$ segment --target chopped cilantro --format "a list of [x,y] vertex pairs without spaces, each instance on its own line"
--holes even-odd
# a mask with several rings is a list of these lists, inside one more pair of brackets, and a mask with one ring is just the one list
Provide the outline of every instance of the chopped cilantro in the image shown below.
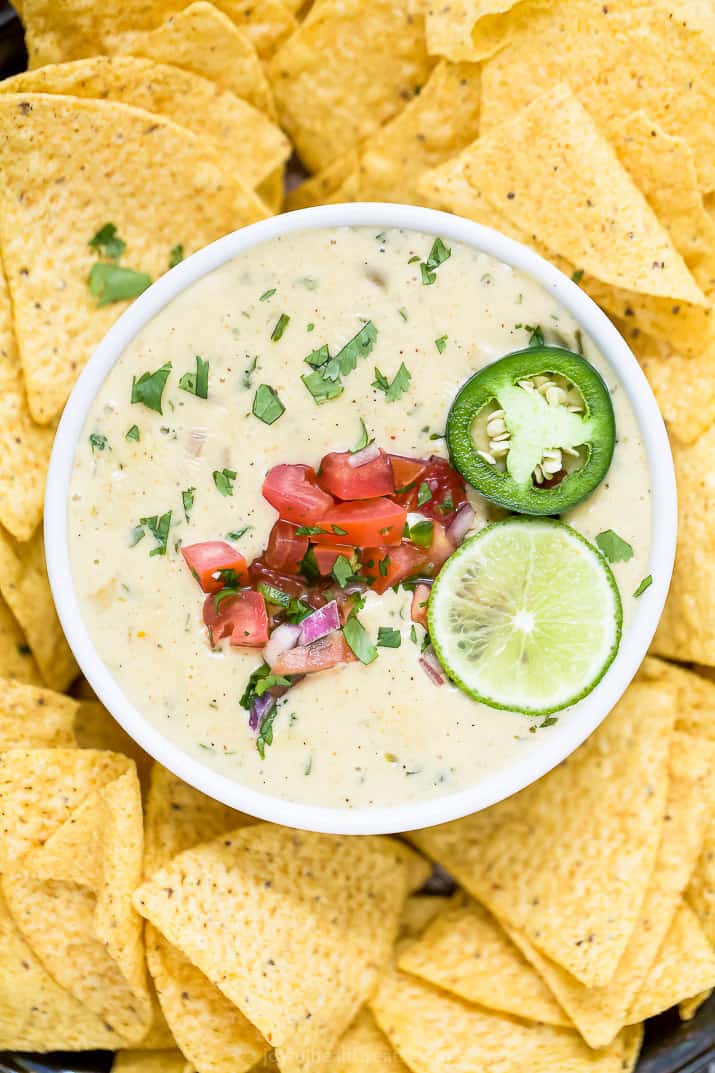
[[330,357],[328,344],[325,344],[313,351],[303,360],[313,368],[318,368],[324,365]]
[[307,332],[313,332],[315,328],[315,324],[311,322],[307,324],[306,329]]
[[653,583],[653,578],[650,574],[643,578],[634,592],[632,597],[636,598],[640,597]]
[[454,509],[454,500],[450,492],[448,493],[438,505],[437,503],[437,510],[444,515],[451,513]]
[[375,378],[371,385],[384,393],[388,402],[393,402],[398,400],[407,390],[411,381],[411,375],[403,361],[391,382],[376,366],[374,372]]
[[331,530],[334,535],[343,536],[347,535],[347,530],[341,527],[331,523]]
[[257,356],[252,359],[250,364],[244,371],[241,378],[242,386],[247,389],[252,386],[252,376],[256,369],[258,364],[258,358]]
[[[136,538],[133,542],[132,546],[140,540],[144,534],[143,528],[148,529],[158,545],[150,551],[149,556],[166,555],[167,545],[172,516],[172,511],[170,510],[160,516],[151,516],[140,518],[140,522],[133,532]],[[143,529],[141,535],[137,535],[139,529]]]
[[247,525],[239,529],[230,531],[226,535],[227,539],[233,540],[237,540],[241,538],[253,526]]
[[309,374],[305,374],[301,376],[302,381],[318,405],[338,397],[342,394],[344,390],[343,385],[339,382],[334,382],[324,379],[321,370],[316,369],[315,371]]
[[348,558],[341,554],[337,556],[332,569],[332,576],[340,587],[344,588],[348,582],[353,576],[353,568]]
[[301,536],[320,535],[327,534],[328,531],[318,526],[299,526],[295,532],[295,536]]
[[367,357],[373,349],[377,338],[377,330],[372,321],[367,321],[363,326],[343,347],[328,364],[338,371],[333,375],[329,375],[328,379],[336,379],[337,375],[346,376],[356,368],[358,359]]
[[432,491],[426,481],[424,481],[419,485],[417,499],[417,507],[421,506],[432,499]]
[[186,522],[188,523],[190,519],[190,513],[194,504],[194,492],[196,491],[195,487],[190,487],[182,492],[182,503]]
[[394,648],[399,648],[401,644],[401,632],[397,629],[386,627],[379,627],[378,634],[377,645],[381,647]]
[[370,438],[367,428],[363,419],[361,417],[360,420],[361,432],[357,442],[354,447],[350,448],[350,453],[353,454],[357,453],[365,448],[374,442],[374,438]]
[[578,269],[574,271],[571,277],[572,281],[576,283],[580,283],[584,275],[584,269]]
[[104,451],[108,446],[108,439],[105,435],[94,432],[89,437],[89,442],[93,453],[97,450]]
[[280,418],[285,411],[285,407],[274,389],[269,385],[261,384],[256,391],[253,402],[252,413],[265,424],[271,425]]
[[599,549],[606,559],[611,563],[628,561],[632,558],[634,553],[631,545],[625,541],[614,531],[610,529],[600,533],[596,536],[595,541]]
[[418,644],[418,638],[416,628],[413,623],[410,630],[410,639],[414,644]]
[[87,281],[91,294],[96,297],[98,308],[111,303],[136,298],[152,284],[152,278],[148,274],[138,272],[132,269],[120,266],[114,263],[99,262],[92,266]]
[[451,249],[445,245],[441,238],[436,238],[426,261],[420,263],[420,267],[421,277],[423,285],[430,285],[436,283],[436,271],[451,255]]
[[168,266],[169,270],[177,266],[184,258],[184,245],[179,243],[173,246],[170,251]]
[[366,630],[358,618],[355,610],[352,610],[343,628],[343,634],[348,645],[356,657],[365,665],[372,663],[377,658],[377,648],[370,640]]
[[179,388],[191,394],[204,399],[208,399],[209,363],[196,354],[196,369],[194,373],[186,373],[182,375],[179,381]]
[[285,592],[277,587],[265,582],[259,582],[257,588],[266,601],[274,605],[286,608],[290,605],[291,599],[290,594]]
[[414,255],[409,258],[407,263],[410,264],[415,263],[420,261],[420,259],[419,255]]
[[315,350],[304,360],[315,369],[312,373],[304,374],[301,378],[318,405],[339,396],[344,390],[341,379],[355,369],[359,357],[366,357],[373,349],[377,336],[377,330],[372,322],[368,320],[334,357],[330,357],[327,344]]
[[265,759],[265,747],[273,744],[273,726],[277,711],[277,705],[274,700],[274,703],[264,716],[256,739],[256,747],[261,759]]
[[276,288],[272,288],[267,290],[260,296],[259,301],[264,302],[270,299],[276,292]]
[[139,378],[133,377],[131,392],[131,404],[139,403],[162,415],[162,395],[172,367],[171,362],[167,362],[152,373],[144,372]]
[[419,547],[427,548],[431,545],[434,525],[433,521],[423,520],[410,527],[410,540]]
[[402,319],[406,322],[408,321],[408,313],[405,307],[401,307],[397,310]]
[[387,576],[388,571],[391,560],[389,553],[386,556],[378,561],[378,571],[380,576],[385,577]]
[[138,426],[134,423],[129,429],[125,435],[125,439],[127,440],[139,442],[140,440],[140,431]]
[[142,525],[138,525],[132,528],[130,539],[130,547],[135,547],[145,535],[145,530]]
[[240,705],[245,709],[250,711],[253,701],[257,694],[256,692],[258,683],[272,673],[267,663],[263,663],[250,674],[245,690],[239,701]]
[[284,313],[281,313],[274,327],[270,337],[272,341],[279,341],[282,337],[290,321],[290,316]]
[[290,686],[292,683],[291,678],[279,675],[275,675],[271,673],[260,679],[256,685],[256,696],[261,697],[271,688],[275,687]]
[[536,347],[543,346],[545,341],[542,328],[539,326],[523,325],[524,329],[530,332],[528,343],[528,347]]
[[442,354],[446,348],[448,337],[446,334],[439,337],[434,340],[436,348],[438,353]]
[[298,565],[298,572],[305,578],[308,583],[312,583],[319,580],[321,576],[315,556],[313,548],[309,547],[305,555]]
[[225,468],[220,471],[217,470],[213,472],[213,480],[216,487],[220,494],[225,497],[233,495],[233,483],[237,475],[235,471]]
[[126,243],[118,236],[116,226],[112,223],[108,222],[102,226],[88,242],[89,247],[99,251],[101,255],[106,257],[113,261],[119,261],[126,248]]

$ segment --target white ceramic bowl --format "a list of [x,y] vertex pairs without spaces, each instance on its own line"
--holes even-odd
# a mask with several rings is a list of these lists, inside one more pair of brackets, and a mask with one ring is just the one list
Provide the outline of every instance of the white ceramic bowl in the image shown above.
[[[395,832],[420,828],[458,818],[498,802],[530,784],[565,758],[592,733],[624,692],[646,654],[663,607],[673,567],[677,519],[675,478],[665,427],[647,381],[626,343],[604,314],[578,286],[528,248],[492,230],[456,216],[422,208],[390,204],[326,205],[274,217],[230,234],[191,256],[151,286],[119,319],[97,349],[78,380],[60,422],[51,459],[45,503],[45,535],[49,577],[60,620],[79,665],[98,696],[124,729],[152,756],[192,786],[238,810],[279,824],[325,832],[359,834]],[[635,617],[625,635],[614,663],[596,689],[579,704],[578,717],[560,722],[522,759],[466,790],[429,800],[392,807],[345,810],[304,805],[252,790],[204,765],[163,735],[126,697],[98,653],[84,623],[71,573],[68,540],[67,498],[74,455],[87,413],[105,377],[132,339],[168,303],[202,277],[253,246],[290,232],[347,225],[406,228],[470,245],[526,273],[551,293],[576,319],[613,368],[635,412],[646,449],[652,492],[652,538],[649,568],[654,583],[640,599]]]

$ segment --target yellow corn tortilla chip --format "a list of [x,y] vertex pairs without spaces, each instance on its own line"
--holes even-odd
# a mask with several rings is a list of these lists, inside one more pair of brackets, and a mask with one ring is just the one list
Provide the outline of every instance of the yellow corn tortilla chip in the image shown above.
[[42,689],[20,682],[0,677],[0,750],[19,748],[48,747],[70,747],[75,746],[74,721],[80,703],[71,698],[47,689]]
[[332,1073],[409,1073],[408,1069],[392,1049],[387,1039],[377,1025],[370,1011],[365,1008],[360,1012],[355,1020],[342,1037],[331,1063]]
[[[612,124],[621,121],[625,111],[642,110],[668,133],[684,139],[694,152],[700,185],[704,191],[715,189],[715,131],[710,120],[715,92],[715,71],[712,59],[712,37],[692,18],[696,5],[681,6],[675,19],[672,5],[644,0],[614,0],[605,5],[586,0],[556,0],[544,10],[535,10],[510,38],[508,45],[484,65],[482,119],[484,131],[499,125],[510,115],[559,82],[568,81],[600,127],[608,134]],[[564,47],[564,43],[582,42],[582,47]]]
[[527,1024],[468,1004],[403,973],[395,971],[384,976],[370,1007],[378,1024],[398,1054],[414,1073],[432,1073],[438,1069],[449,1069],[451,1073],[473,1073],[484,1070],[523,1069],[535,1073],[622,1073],[626,1037],[622,1036],[610,1047],[598,1052],[591,1051],[575,1031],[535,1023]]
[[446,910],[453,907],[454,901],[450,896],[422,895],[416,894],[407,898],[404,904],[400,921],[399,939],[415,939],[438,916]]
[[693,873],[686,894],[687,901],[696,914],[700,924],[711,945],[715,948],[715,819],[713,819],[706,835],[702,851]]
[[454,61],[481,61],[488,58],[504,47],[521,26],[525,25],[534,12],[541,8],[549,6],[550,0],[450,0],[449,4],[436,4],[428,8],[426,19],[426,33],[429,52],[445,56]]
[[37,425],[32,419],[29,412],[22,373],[13,330],[10,298],[4,273],[0,264],[0,522],[17,540],[29,540],[42,517],[45,480],[53,438],[52,431]]
[[111,54],[126,53],[179,67],[214,82],[221,88],[233,93],[273,118],[275,111],[272,92],[255,47],[249,37],[213,4],[202,0],[197,0],[153,30],[132,32],[110,39],[103,50]]
[[366,7],[361,0],[323,0],[313,6],[303,23],[275,54],[269,66],[269,78],[273,87],[281,125],[286,130],[305,166],[312,171],[319,171],[395,115],[425,82],[433,62],[427,55],[424,34],[424,21],[420,5],[409,0],[376,0]]
[[[480,219],[489,205],[509,225],[507,232],[537,248],[571,275],[574,267],[584,273],[582,285],[600,304],[646,331],[667,333],[674,346],[698,351],[712,328],[711,308],[665,230],[608,143],[568,87],[561,84],[533,102],[520,113],[471,144],[457,160],[449,162],[424,180],[428,187],[445,183],[455,170],[474,190],[472,215]],[[514,145],[529,145],[529,153],[513,153]]]
[[159,116],[120,103],[33,94],[0,96],[0,241],[13,304],[14,323],[31,411],[36,420],[47,422],[56,417],[88,356],[128,303],[118,302],[99,308],[87,285],[87,276],[98,258],[87,242],[109,220],[128,244],[122,263],[155,277],[166,270],[170,251],[179,242],[188,254],[223,234],[265,215],[265,210],[237,176],[226,172],[225,157],[214,153],[212,144]]
[[686,445],[672,443],[678,491],[678,512],[679,528],[675,567],[668,598],[653,644],[653,650],[656,654],[678,660],[690,660],[715,667],[715,525],[715,470],[712,463],[715,451],[715,423],[693,443]]
[[0,891],[0,1048],[14,1050],[44,1052],[56,1050],[112,1049],[125,1043],[110,1026],[85,1007],[50,976],[19,931]]
[[633,1073],[636,1067],[639,1058],[644,1036],[644,1029],[642,1025],[633,1025],[623,1031],[623,1056],[622,1067],[623,1073]]
[[57,691],[64,691],[80,671],[65,639],[55,611],[45,565],[43,532],[39,527],[30,541],[21,544],[15,542],[0,529],[0,592],[23,630],[46,684]]
[[217,5],[251,40],[261,58],[266,61],[273,55],[282,42],[296,30],[298,24],[288,6],[280,0],[224,0],[218,0]]
[[687,1021],[693,1018],[702,1004],[707,1001],[713,992],[713,990],[709,989],[679,1003],[678,1008],[679,1016],[682,1021]]
[[284,194],[285,168],[281,165],[272,172],[257,188],[256,193],[266,205],[269,210],[276,213],[280,211],[283,204]]
[[663,682],[678,689],[676,730],[693,737],[715,741],[715,682],[683,667],[650,656],[641,667],[641,675],[653,681]]
[[[375,985],[392,948],[407,887],[407,865],[392,840],[375,837],[355,838],[319,835],[258,823],[180,854],[141,886],[134,897],[137,908],[242,1011],[274,1048],[282,1073],[309,1069],[314,1073],[329,1069],[333,1050]],[[302,983],[296,988],[297,973]]]
[[0,673],[4,677],[34,685],[43,685],[44,682],[22,629],[0,593]]
[[74,722],[74,732],[77,744],[81,748],[109,751],[122,754],[134,760],[142,788],[148,786],[152,760],[141,748],[123,729],[99,701],[82,699],[79,703]]
[[112,1073],[194,1073],[194,1068],[178,1050],[153,1051],[149,1050],[122,1050],[116,1054],[112,1067]]
[[590,1046],[599,1047],[610,1043],[624,1025],[640,1019],[629,1016],[631,1004],[651,972],[681,901],[681,897],[699,855],[715,801],[715,788],[712,777],[715,766],[715,743],[675,732],[670,759],[670,780],[661,839],[648,888],[638,920],[612,979],[603,987],[587,988],[543,955],[513,929],[510,934],[554,994]]
[[410,840],[447,869],[478,900],[485,904],[499,920],[523,933],[540,950],[590,987],[605,985],[612,978],[638,918],[660,840],[668,781],[668,763],[675,713],[675,691],[637,678],[617,706],[586,743],[541,780],[508,800],[465,819],[413,833]]
[[715,951],[708,941],[691,909],[684,902],[676,914],[647,979],[633,1002],[628,1018],[631,1023],[643,1021],[662,1012],[715,986]]
[[[152,1020],[148,1032],[137,1045],[140,1050],[167,1050],[176,1048],[176,1042],[167,1024],[160,1006],[151,977],[149,977],[148,983],[152,1007]],[[146,947],[146,926],[144,934]]]
[[213,82],[180,68],[133,56],[113,57],[99,56],[72,62],[40,68],[0,82],[0,92],[57,94],[82,98],[114,100],[161,115],[214,142],[216,150],[230,157],[231,164],[247,185],[255,187],[284,164],[290,154],[290,145],[280,130],[260,111],[233,94],[222,90]]
[[303,182],[288,193],[285,199],[285,207],[288,212],[316,205],[340,202],[346,198],[346,194],[354,192],[357,197],[357,172],[360,160],[360,151],[358,147],[353,147],[331,162],[315,175]]
[[549,989],[492,916],[479,903],[471,902],[441,914],[415,942],[403,948],[397,962],[400,969],[455,994],[468,1002],[526,1019],[553,1025],[572,1027],[570,1020],[554,998]]

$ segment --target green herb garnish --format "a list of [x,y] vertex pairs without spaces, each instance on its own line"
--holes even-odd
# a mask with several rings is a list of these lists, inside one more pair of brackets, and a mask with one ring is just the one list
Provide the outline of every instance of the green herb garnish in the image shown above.
[[290,316],[282,312],[274,327],[270,337],[272,341],[279,341],[282,337],[290,321]]
[[179,381],[179,388],[200,398],[207,399],[208,395],[209,363],[196,354],[196,370],[192,373],[186,373],[182,375]]
[[227,539],[233,540],[237,540],[241,538],[246,532],[252,528],[249,524],[239,529],[230,531],[226,535]]
[[233,484],[237,475],[235,471],[225,468],[220,471],[217,470],[213,472],[213,480],[216,487],[222,496],[233,496]]
[[89,437],[89,442],[93,453],[97,450],[104,451],[108,446],[108,439],[105,435],[98,433],[92,433]]
[[328,531],[318,526],[298,526],[295,532],[295,536],[328,535]]
[[436,348],[438,353],[442,354],[446,348],[448,337],[447,335],[443,335],[434,340]]
[[276,292],[276,288],[272,288],[267,290],[260,296],[259,301],[264,302],[270,299]]
[[599,549],[606,559],[611,563],[628,561],[632,558],[634,553],[631,545],[625,541],[614,531],[610,529],[600,533],[596,536],[595,541]]
[[353,454],[357,453],[365,448],[374,442],[374,438],[370,438],[367,428],[363,419],[360,418],[361,433],[357,442],[354,447],[350,448],[350,453]]
[[97,307],[102,307],[108,304],[137,297],[151,285],[153,279],[148,274],[138,272],[132,269],[120,266],[114,263],[100,262],[92,266],[88,278],[88,284],[91,294],[97,298]]
[[632,597],[636,598],[640,597],[653,583],[653,578],[650,574],[643,578],[634,592]]
[[257,586],[258,590],[267,602],[279,606],[286,608],[290,605],[291,599],[290,595],[279,588],[268,583],[263,582],[259,582]]
[[377,645],[380,647],[394,648],[395,649],[401,647],[401,632],[397,629],[386,627],[379,627],[378,634]]
[[138,426],[134,423],[129,429],[125,435],[125,440],[140,442],[140,431]]
[[144,535],[144,530],[148,529],[158,545],[149,552],[150,556],[166,555],[169,532],[171,524],[172,511],[170,510],[160,516],[151,516],[140,518],[139,525],[134,528],[131,547],[140,541]]
[[321,374],[321,370],[316,369],[315,371],[309,374],[305,374],[301,376],[302,381],[318,405],[338,397],[343,393],[344,389],[343,385],[339,382],[334,382],[324,379]]
[[179,243],[173,246],[170,251],[168,266],[169,270],[173,268],[181,262],[184,258],[184,245]]
[[367,665],[373,662],[377,657],[377,648],[370,640],[366,630],[357,617],[356,610],[352,610],[343,628],[343,633],[346,641],[351,650],[360,662]]
[[374,373],[375,378],[371,385],[384,393],[388,402],[392,402],[396,401],[408,390],[411,379],[411,374],[403,362],[400,366],[392,381],[391,381],[375,366]]
[[264,716],[256,739],[256,747],[261,759],[265,759],[265,747],[273,744],[273,726],[277,711],[277,705],[274,700],[274,703]]
[[172,362],[168,362],[152,373],[145,372],[137,379],[133,376],[131,392],[131,404],[139,403],[162,415],[162,395],[172,368]]
[[194,492],[196,491],[195,487],[190,487],[182,492],[182,503],[186,522],[188,523],[190,519],[190,513],[194,504]]
[[280,418],[285,411],[285,407],[274,389],[269,385],[261,384],[256,391],[253,402],[252,413],[265,424],[271,425]]
[[100,228],[92,238],[88,242],[89,247],[99,251],[101,255],[106,257],[114,261],[119,261],[126,248],[126,243],[118,236],[116,226],[112,223],[108,222]]
[[436,271],[451,255],[451,249],[445,245],[441,238],[436,238],[426,261],[420,263],[420,267],[421,277],[423,285],[430,285],[436,283]]
[[348,582],[353,576],[354,573],[353,568],[348,558],[341,554],[337,556],[331,572],[335,580],[340,587],[344,588]]
[[424,481],[419,485],[417,499],[417,507],[421,506],[432,499],[432,491],[426,481]]
[[434,524],[432,521],[422,520],[411,526],[409,539],[419,547],[426,548],[430,546],[432,542]]
[[574,271],[571,277],[572,281],[576,283],[580,283],[584,275],[584,269],[578,269]]

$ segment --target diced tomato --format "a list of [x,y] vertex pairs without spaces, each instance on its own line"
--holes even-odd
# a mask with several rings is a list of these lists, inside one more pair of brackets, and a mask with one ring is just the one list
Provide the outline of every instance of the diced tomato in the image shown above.
[[416,459],[398,455],[389,455],[393,473],[395,491],[399,492],[407,488],[420,478],[424,472],[428,464],[426,460]]
[[220,601],[217,609],[215,596],[209,595],[204,602],[203,616],[213,646],[221,639],[229,637],[232,646],[262,647],[267,643],[269,635],[268,617],[265,601],[260,594],[249,589],[245,589]]
[[205,593],[216,593],[227,584],[227,580],[216,576],[221,571],[231,570],[235,572],[239,585],[249,585],[248,567],[245,558],[231,545],[222,541],[208,541],[187,546],[182,546],[180,550],[187,565]]
[[352,455],[348,452],[335,452],[327,454],[321,462],[317,477],[319,486],[338,499],[351,501],[369,499],[392,494],[395,488],[390,458],[381,449],[378,457],[360,466],[351,465]]
[[400,543],[406,520],[406,512],[400,505],[387,498],[378,498],[338,504],[324,515],[320,523],[322,533],[310,539],[323,544],[350,544],[356,546],[396,545]]
[[318,524],[324,515],[333,505],[333,498],[317,485],[315,472],[312,467],[300,464],[281,464],[270,469],[265,477],[262,490],[264,498],[278,511],[281,518],[299,525],[313,526]]
[[297,646],[281,654],[271,667],[272,674],[284,676],[293,675],[302,675],[329,669],[341,663],[354,661],[355,657],[348,645],[341,631],[335,631],[306,646]]
[[270,568],[283,573],[294,574],[298,573],[299,565],[308,550],[308,537],[296,535],[296,525],[279,519],[274,525],[270,534],[267,548],[264,554],[264,560]]
[[411,615],[412,621],[427,628],[428,624],[427,619],[427,615],[428,603],[431,592],[431,587],[425,583],[420,583],[415,586],[412,598],[411,607]]
[[338,556],[342,555],[349,560],[354,553],[354,548],[349,546],[339,545],[332,546],[323,544],[314,544],[313,549],[318,569],[322,576],[328,576],[331,572]]
[[427,554],[431,568],[430,575],[435,576],[443,564],[455,550],[455,547],[448,535],[445,526],[437,521],[433,521],[433,527],[431,544],[427,550]]
[[[396,500],[405,507],[407,512],[418,511],[426,516],[448,525],[453,519],[460,507],[467,501],[465,484],[462,478],[451,466],[447,460],[431,455],[419,480],[406,492],[396,495]],[[418,504],[419,491],[423,482],[430,490],[431,498]]]
[[421,549],[405,541],[396,547],[371,547],[363,549],[361,553],[361,574],[375,579],[371,587],[372,591],[381,594],[391,587],[411,577],[419,576],[427,565],[429,553],[426,549]]
[[249,568],[251,583],[256,589],[261,582],[276,588],[292,597],[298,598],[307,605],[316,609],[325,603],[326,599],[322,592],[328,583],[322,580],[313,585],[309,585],[303,577],[296,575],[287,575],[271,569],[267,566],[264,560],[259,558],[253,561]]

